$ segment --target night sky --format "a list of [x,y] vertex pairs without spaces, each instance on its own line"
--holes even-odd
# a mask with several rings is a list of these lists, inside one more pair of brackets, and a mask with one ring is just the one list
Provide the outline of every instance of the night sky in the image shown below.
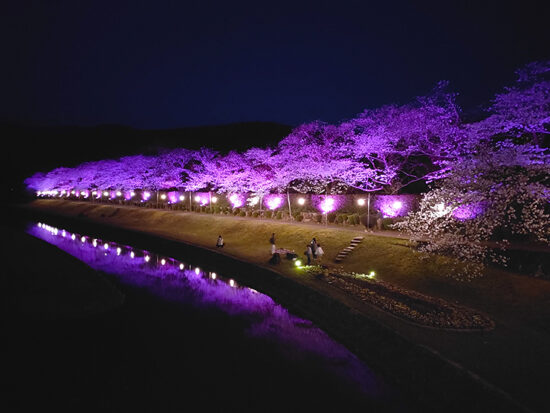
[[19,0],[4,3],[0,19],[2,95],[0,121],[55,125],[64,124],[81,125],[120,124],[140,128],[155,129],[254,121],[269,121],[293,126],[316,119],[333,122],[349,118],[367,108],[374,108],[389,103],[404,103],[418,95],[428,93],[438,80],[450,80],[452,89],[460,93],[460,104],[468,110],[486,102],[497,91],[514,80],[514,69],[528,62],[550,57],[547,11],[542,9],[543,2],[501,2],[461,1],[454,5],[441,1],[319,1],[315,2],[163,1],[35,1]]
[[439,1],[283,1],[271,2],[74,0],[4,1],[0,15],[1,65],[0,134],[5,138],[1,161],[2,199],[14,199],[14,193],[24,193],[23,180],[34,172],[145,151],[157,147],[207,147],[223,151],[276,143],[296,125],[315,120],[336,122],[353,117],[365,109],[392,103],[407,103],[416,96],[429,93],[439,80],[449,80],[452,91],[459,92],[458,102],[467,114],[476,116],[494,94],[515,80],[514,70],[528,62],[550,58],[550,34],[544,2],[516,2],[516,8],[499,1],[463,1],[454,3]]

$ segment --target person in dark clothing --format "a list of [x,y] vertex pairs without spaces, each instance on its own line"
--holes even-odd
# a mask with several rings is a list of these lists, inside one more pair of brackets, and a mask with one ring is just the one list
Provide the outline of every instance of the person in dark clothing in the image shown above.
[[224,246],[224,242],[222,237],[223,236],[219,235],[216,245],[216,247],[221,248]]
[[316,258],[317,246],[317,242],[315,238],[314,237],[310,243],[312,254],[313,258]]
[[312,254],[312,249],[310,244],[308,244],[306,249],[305,254],[307,258],[307,265],[309,265],[311,264],[311,260],[313,253]]

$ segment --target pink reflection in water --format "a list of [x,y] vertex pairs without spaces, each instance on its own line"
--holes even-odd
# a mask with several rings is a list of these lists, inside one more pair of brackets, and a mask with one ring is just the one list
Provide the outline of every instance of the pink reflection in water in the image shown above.
[[307,358],[313,354],[323,358],[334,373],[352,382],[366,394],[377,395],[384,392],[382,384],[371,371],[343,346],[333,340],[309,321],[294,316],[267,296],[249,288],[241,286],[234,280],[175,259],[106,240],[96,239],[99,244],[108,248],[96,248],[90,243],[79,242],[83,234],[77,234],[75,242],[69,237],[62,237],[59,229],[40,223],[31,226],[27,232],[69,253],[96,270],[115,275],[125,284],[138,286],[149,290],[156,295],[170,301],[191,304],[197,307],[215,307],[233,316],[240,317],[247,321],[247,331],[250,336],[271,340],[279,345],[281,350],[293,358],[300,354]]

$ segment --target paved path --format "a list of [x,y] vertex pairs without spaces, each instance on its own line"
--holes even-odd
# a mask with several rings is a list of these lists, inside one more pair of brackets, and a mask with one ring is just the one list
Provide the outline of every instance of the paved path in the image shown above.
[[[323,224],[312,222],[301,222],[262,218],[254,218],[229,215],[214,214],[184,211],[180,210],[172,210],[168,208],[145,208],[148,209],[175,213],[178,214],[190,214],[211,215],[217,217],[222,217],[226,219],[239,220],[251,220],[269,223],[276,223],[284,225],[289,225],[307,228],[326,229],[349,232],[353,234],[371,235],[383,237],[402,239],[406,240],[413,239],[416,241],[427,241],[427,238],[412,237],[408,234],[393,230],[367,230],[363,225],[355,226],[345,226],[334,224]],[[508,249],[513,250],[518,250],[542,252],[550,253],[550,246],[528,243],[516,243],[510,245]],[[144,209],[144,207],[136,207],[136,206],[111,203],[102,203],[94,202],[88,204],[97,205],[104,205],[113,206],[121,208],[140,209]],[[487,245],[496,247],[498,244],[490,242]],[[76,201],[72,202],[87,203],[89,202]]]

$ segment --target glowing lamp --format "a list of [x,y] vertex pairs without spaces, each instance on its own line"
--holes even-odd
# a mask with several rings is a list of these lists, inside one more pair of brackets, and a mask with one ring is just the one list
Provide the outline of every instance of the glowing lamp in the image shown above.
[[[71,194],[74,195],[75,195],[75,190],[71,191]],[[56,193],[58,192],[56,191],[55,191]]]
[[105,243],[104,245],[104,249],[107,250],[109,247],[108,243]]
[[235,287],[235,281],[232,279],[230,279],[229,283],[231,287]]
[[130,196],[131,198],[135,196],[135,192],[133,191],[131,191]]
[[272,210],[279,208],[281,205],[282,201],[281,197],[271,197],[267,202],[268,208]]
[[120,255],[122,251],[120,247],[117,247],[117,255]]
[[401,209],[403,205],[401,201],[397,200],[395,201],[394,201],[392,205],[395,210],[399,210]]
[[74,234],[72,234],[71,239],[74,240],[76,239],[76,235]]
[[66,233],[64,229],[62,232],[62,237],[65,237],[66,235]]
[[335,202],[334,198],[328,197],[321,202],[320,207],[324,214],[331,212],[335,209]]
[[211,272],[213,273],[211,275],[212,279],[216,279],[217,275],[215,272]]
[[242,206],[243,204],[243,199],[237,194],[232,194],[231,196],[230,194],[229,200],[233,206],[233,208],[237,208]]
[[258,204],[259,202],[259,198],[260,197],[256,196],[251,198],[248,200],[248,202],[250,206],[254,206]]
[[186,198],[185,197],[184,195],[180,195],[179,198],[180,201],[182,201]]
[[360,206],[364,206],[365,204],[365,199],[361,198],[357,200],[357,204]]
[[372,271],[366,276],[369,278],[374,278],[375,274],[375,273],[376,272]]
[[165,266],[164,265],[166,264],[166,260],[164,259],[161,260],[161,265]]
[[303,198],[299,198],[298,200],[298,204],[300,205],[304,205],[305,203],[305,199]]
[[217,197],[212,197],[211,199],[212,203],[217,203],[217,199],[218,201]]
[[180,270],[183,270],[184,269],[184,265],[182,264],[179,265]]
[[161,197],[162,200],[166,200],[166,195],[164,194],[162,194]]
[[145,262],[149,262],[150,261],[150,257],[148,255],[144,257]]
[[123,194],[119,191],[117,191],[116,194],[117,197],[119,197]]
[[95,238],[92,243],[93,246],[96,247],[97,247],[97,241]]
[[296,260],[295,262],[295,266],[297,267],[301,267],[302,265],[302,261],[300,260]]
[[86,238],[84,237],[86,236],[82,236],[81,238],[81,242],[84,243],[85,243]]
[[107,196],[105,197],[109,196],[109,192],[108,191],[104,191],[103,194],[103,196]]
[[201,201],[201,197],[197,195],[198,196],[194,196],[196,197],[194,198],[196,202],[200,202]]
[[135,253],[132,251],[131,250],[130,257],[133,259],[135,257]]
[[201,268],[197,267],[195,269],[195,274],[198,275],[200,274],[200,269]]

